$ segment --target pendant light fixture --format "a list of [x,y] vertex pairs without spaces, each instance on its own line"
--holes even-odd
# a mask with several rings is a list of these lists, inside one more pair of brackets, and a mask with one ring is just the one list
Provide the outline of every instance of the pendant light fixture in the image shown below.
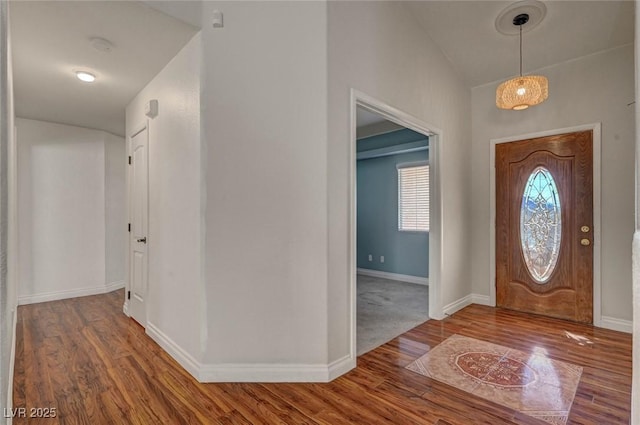
[[548,81],[546,77],[537,75],[522,76],[522,26],[526,24],[529,20],[529,14],[525,13],[521,13],[513,18],[513,25],[519,27],[520,49],[520,71],[519,76],[506,81],[499,85],[496,91],[496,106],[501,109],[522,110],[541,103],[548,98]]

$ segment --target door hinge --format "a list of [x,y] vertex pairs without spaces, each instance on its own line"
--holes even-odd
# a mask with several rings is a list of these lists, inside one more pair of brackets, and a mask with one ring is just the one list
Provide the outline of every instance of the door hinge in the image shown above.
[[128,232],[131,232],[131,223],[128,223]]
[[130,300],[131,296],[131,291],[127,291],[127,299]]
[[130,156],[128,156],[128,164],[131,165],[132,163],[132,157]]

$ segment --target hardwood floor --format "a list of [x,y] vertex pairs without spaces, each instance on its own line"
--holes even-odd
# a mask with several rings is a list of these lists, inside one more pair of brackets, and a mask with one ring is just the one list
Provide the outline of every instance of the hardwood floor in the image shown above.
[[[14,390],[14,409],[25,408],[27,417],[31,408],[56,408],[56,418],[14,418],[14,424],[273,424],[375,424],[379,423],[456,425],[481,424],[547,424],[538,420],[407,370],[405,366],[451,335],[459,334],[528,352],[544,349],[551,358],[585,367],[569,418],[571,424],[629,424],[630,411],[631,369],[631,335],[578,324],[475,305],[466,308],[443,321],[429,321],[359,358],[357,369],[328,384],[199,384],[153,342],[135,322],[122,314],[122,290],[107,294],[19,307]],[[588,338],[590,344],[571,337],[567,333]]]

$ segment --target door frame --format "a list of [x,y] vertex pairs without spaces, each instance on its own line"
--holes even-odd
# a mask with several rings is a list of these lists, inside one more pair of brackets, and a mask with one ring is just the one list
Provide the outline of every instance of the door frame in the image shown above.
[[356,287],[357,275],[357,196],[356,189],[357,153],[356,149],[357,137],[357,106],[361,107],[378,114],[390,121],[429,137],[430,205],[429,254],[429,318],[440,320],[444,318],[440,280],[442,265],[442,204],[441,200],[442,186],[440,175],[441,153],[441,144],[443,140],[443,131],[380,100],[351,88],[350,101],[350,139],[348,183],[349,187],[349,224],[348,253],[350,296],[350,327],[351,339],[350,350],[351,358],[356,359],[357,305],[357,291]]
[[506,143],[548,136],[592,130],[593,134],[593,241],[593,326],[602,327],[601,301],[601,123],[594,123],[545,131],[512,136],[490,140],[490,211],[489,218],[490,240],[490,277],[489,281],[490,293],[490,305],[496,307],[496,218],[496,185],[495,152],[497,144]]
[[[126,156],[125,161],[127,161],[126,176],[126,199],[127,223],[131,224],[131,219],[132,193],[131,186],[132,182],[131,178],[131,166],[128,162],[128,158],[132,155],[131,139],[146,129],[147,133],[147,227],[147,233],[149,233],[149,189],[150,183],[149,179],[150,157],[150,120],[145,119],[138,122],[126,136]],[[129,230],[127,233],[127,249],[125,259],[125,292],[124,297],[123,312],[126,316],[131,317],[129,310],[129,302],[127,294],[131,289],[131,234]],[[146,254],[147,256],[147,280],[148,278],[148,270],[150,247],[149,242],[147,242]],[[150,289],[147,283],[147,292],[145,295],[145,304]],[[148,316],[146,306],[145,308],[145,328]]]

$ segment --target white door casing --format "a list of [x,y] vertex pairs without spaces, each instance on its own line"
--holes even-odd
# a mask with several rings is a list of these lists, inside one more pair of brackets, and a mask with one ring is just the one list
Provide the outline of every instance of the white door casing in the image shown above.
[[130,188],[129,195],[130,215],[129,272],[128,312],[137,322],[146,327],[146,306],[145,302],[148,288],[148,162],[148,128],[146,124],[132,133],[130,137]]
[[351,335],[350,358],[356,359],[357,301],[356,279],[357,271],[357,238],[356,231],[357,227],[356,184],[357,155],[356,151],[357,107],[361,107],[403,127],[410,129],[429,137],[429,161],[430,169],[429,178],[430,220],[429,243],[429,317],[436,320],[441,320],[445,318],[441,286],[441,273],[443,268],[442,243],[442,212],[440,166],[441,147],[443,138],[443,131],[380,100],[352,88],[350,96],[350,118],[351,122],[349,172],[349,245],[350,319],[350,331]]

